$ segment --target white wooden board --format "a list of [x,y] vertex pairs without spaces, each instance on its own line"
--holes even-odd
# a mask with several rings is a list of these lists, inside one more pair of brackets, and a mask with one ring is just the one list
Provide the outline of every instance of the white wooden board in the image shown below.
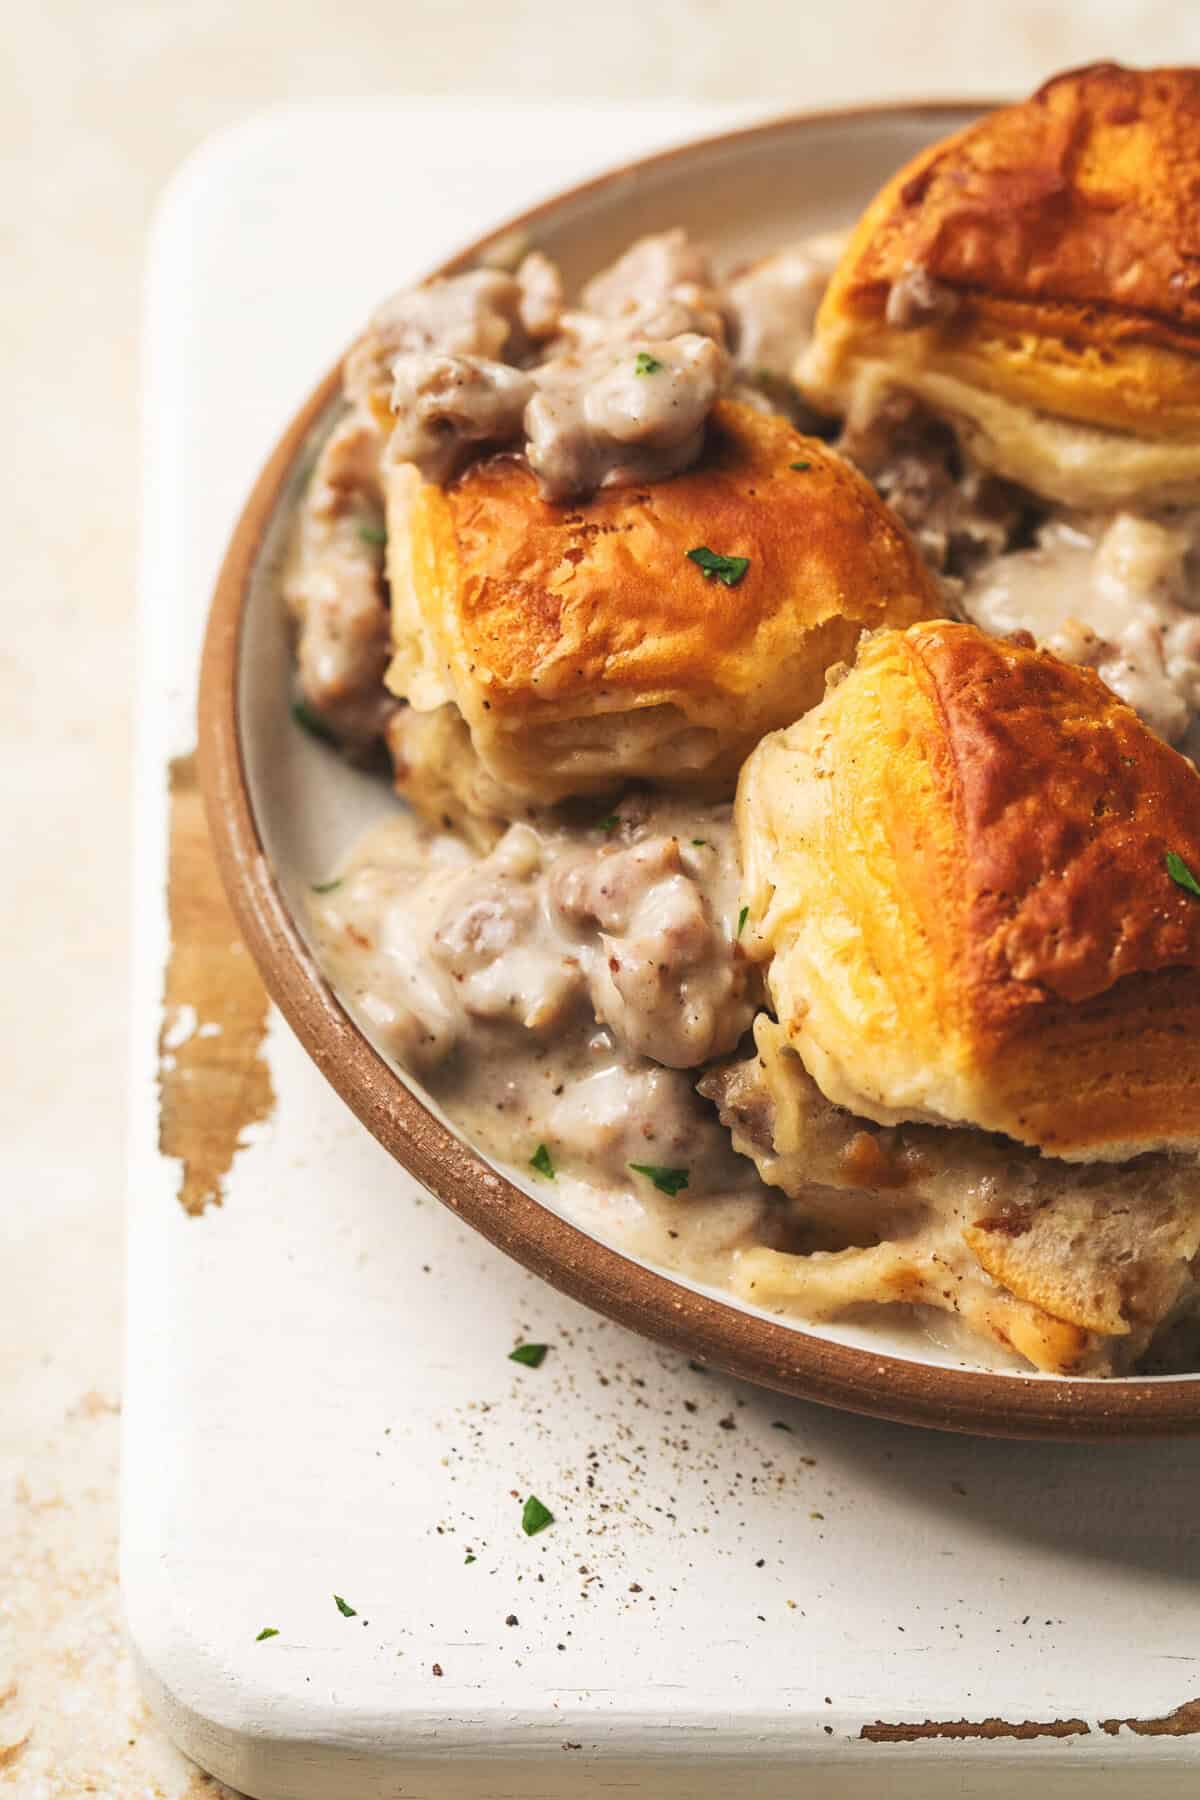
[[[426,1197],[352,1119],[274,1015],[263,1048],[275,1102],[235,1157],[221,1204],[189,1217],[178,1204],[179,1166],[158,1153],[158,1050],[168,926],[164,897],[168,762],[192,748],[196,661],[209,588],[237,507],[274,435],[374,299],[508,212],[616,159],[726,122],[710,108],[487,107],[476,103],[295,108],[265,116],[206,147],[165,199],[153,242],[147,313],[144,615],[138,805],[140,898],[134,1043],[123,1579],[130,1629],[150,1698],[181,1746],[222,1779],[264,1800],[588,1794],[914,1796],[1009,1794],[1030,1778],[1042,1794],[1190,1794],[1200,1770],[1196,1502],[1200,1444],[1055,1449],[937,1437],[807,1408],[698,1372],[539,1286]],[[533,1540],[521,1535],[519,1499],[535,1491],[557,1521]],[[167,1055],[220,1022],[184,1014],[167,1019]],[[538,1371],[505,1360],[521,1336],[554,1346]]]

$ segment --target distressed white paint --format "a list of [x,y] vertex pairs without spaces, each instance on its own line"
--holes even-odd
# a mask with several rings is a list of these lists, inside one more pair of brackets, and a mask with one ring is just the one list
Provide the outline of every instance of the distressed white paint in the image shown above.
[[[267,1044],[278,1108],[238,1154],[224,1207],[188,1220],[173,1201],[176,1172],[154,1154],[153,1054],[166,934],[162,897],[166,756],[191,747],[195,662],[208,590],[234,512],[272,437],[374,296],[518,204],[622,155],[708,124],[686,110],[571,109],[569,131],[542,110],[402,106],[298,109],[264,117],[201,154],[172,189],[156,234],[149,299],[145,599],[126,1457],[124,1579],[130,1625],[149,1691],[177,1739],[204,1765],[263,1800],[618,1792],[653,1796],[809,1792],[820,1796],[1006,1794],[1032,1776],[1042,1794],[1190,1792],[1200,1741],[1103,1736],[1099,1716],[1162,1713],[1200,1692],[1193,1518],[1200,1445],[1066,1449],[966,1442],[840,1417],[700,1374],[557,1296],[514,1267],[421,1193],[353,1121],[277,1019]],[[1091,1719],[1087,1738],[887,1747],[858,1740],[864,1721],[988,1716]],[[538,1493],[557,1515],[553,1528],[526,1541],[513,1494]],[[538,1372],[505,1360],[519,1337],[555,1346]],[[359,1610],[343,1619],[334,1591]]]

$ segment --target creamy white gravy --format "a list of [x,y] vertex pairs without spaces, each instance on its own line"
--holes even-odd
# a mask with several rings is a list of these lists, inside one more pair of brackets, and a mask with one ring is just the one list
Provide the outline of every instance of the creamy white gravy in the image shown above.
[[1078,513],[1045,504],[1013,484],[966,465],[949,428],[901,393],[885,392],[860,416],[849,419],[838,447],[868,475],[908,525],[927,560],[945,582],[947,603],[992,635],[1024,630],[1062,659],[1094,667],[1104,681],[1163,738],[1195,754],[1200,703],[1200,509]]
[[[792,1198],[762,1180],[696,1087],[707,1067],[742,1046],[762,995],[738,941],[740,911],[730,809],[632,793],[608,816],[516,824],[485,854],[401,811],[361,840],[334,881],[313,892],[310,908],[322,965],[385,1051],[424,1085],[470,1142],[544,1192],[549,1204],[625,1251],[713,1286],[738,1289],[741,1262],[764,1247],[798,1251],[829,1242],[829,1220],[805,1191]],[[959,1321],[921,1308],[892,1308],[889,1324],[901,1341],[931,1342],[953,1355],[1008,1367],[1004,1351],[973,1342]],[[860,1221],[838,1195],[852,1230]],[[782,1302],[775,1310],[812,1311]]]
[[[706,1279],[720,1279],[737,1248],[776,1239],[770,1216],[788,1204],[764,1185],[694,1089],[702,1065],[737,1048],[760,1001],[756,976],[738,944],[739,913],[730,810],[630,795],[605,819],[515,825],[484,855],[400,812],[358,844],[334,885],[310,901],[322,964],[394,1061],[421,1079],[471,1141],[532,1179],[553,1182],[553,1201],[635,1252]],[[531,1169],[543,1147],[554,1177]]]
[[1035,546],[1002,555],[967,580],[961,600],[968,617],[995,635],[1023,629],[1064,659],[1093,666],[1109,687],[1136,709],[1155,732],[1174,744],[1183,741],[1200,706],[1200,584],[1197,555],[1200,538],[1200,513],[1190,512],[1152,517],[1124,511],[1108,515],[1052,515],[1038,530]]
[[[748,1043],[748,1027],[761,1000],[756,974],[740,951],[738,885],[729,808],[634,794],[605,818],[516,824],[485,854],[400,812],[360,842],[333,883],[313,893],[310,909],[322,965],[385,1051],[424,1085],[467,1139],[537,1189],[566,1216],[632,1254],[718,1288],[745,1289],[743,1272],[763,1250],[806,1251],[862,1238],[864,1204],[878,1225],[879,1200],[789,1182],[793,1197],[764,1182],[696,1086],[707,1070]],[[892,1339],[998,1368],[1014,1363],[998,1346],[979,1343],[960,1319],[922,1307],[890,1307]],[[748,1297],[776,1311],[820,1315],[807,1299],[754,1291]],[[854,1321],[854,1298],[840,1314]]]

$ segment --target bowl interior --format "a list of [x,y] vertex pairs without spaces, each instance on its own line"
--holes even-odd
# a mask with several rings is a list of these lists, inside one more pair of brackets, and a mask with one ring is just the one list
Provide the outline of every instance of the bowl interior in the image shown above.
[[[333,1082],[390,1150],[504,1248],[576,1295],[651,1333],[685,1344],[698,1356],[794,1392],[882,1414],[969,1429],[1060,1435],[1185,1428],[1200,1411],[1200,1382],[1188,1376],[1069,1382],[1034,1376],[1003,1357],[934,1337],[893,1308],[860,1322],[813,1325],[776,1319],[678,1275],[658,1274],[561,1217],[512,1170],[497,1168],[460,1140],[434,1102],[387,1061],[366,1023],[330,992],[316,967],[306,923],[308,891],[371,825],[399,805],[382,777],[356,771],[294,727],[288,709],[290,651],[276,580],[291,506],[328,415],[334,388],[328,381],[295,424],[255,492],[226,563],[210,628],[201,711],[201,745],[216,849],[247,936],[276,998]],[[558,260],[572,286],[609,261],[637,234],[679,224],[709,244],[724,269],[811,233],[847,226],[886,177],[924,145],[967,121],[975,108],[910,106],[778,122],[658,156],[567,194],[517,222],[529,241]]]

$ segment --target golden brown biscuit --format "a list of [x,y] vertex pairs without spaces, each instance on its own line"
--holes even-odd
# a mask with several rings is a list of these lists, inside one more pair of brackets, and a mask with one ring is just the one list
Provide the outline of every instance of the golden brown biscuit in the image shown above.
[[1200,70],[1134,70],[1100,64],[1054,78],[1023,104],[999,110],[918,156],[885,187],[861,219],[824,299],[802,377],[810,393],[837,412],[871,405],[881,386],[901,386],[954,420],[968,448],[988,467],[1068,504],[1196,499],[1200,488]]
[[1200,900],[1171,877],[1168,852],[1200,875],[1200,773],[1160,741],[1089,671],[961,624],[940,622],[880,633],[864,644],[855,667],[803,721],[766,739],[747,761],[738,787],[737,832],[752,926],[746,946],[768,962],[767,982],[781,1026],[823,1093],[837,1104],[886,1125],[904,1120],[972,1124],[1069,1159],[1121,1160],[1152,1149],[1200,1148]]
[[[862,628],[911,622],[941,610],[935,587],[905,530],[860,476],[822,443],[802,436],[783,420],[731,401],[715,408],[701,462],[680,476],[649,486],[602,490],[589,500],[559,505],[542,500],[530,470],[512,456],[482,460],[446,488],[422,482],[409,466],[392,471],[388,523],[395,652],[387,685],[420,712],[456,707],[489,783],[510,795],[510,809],[611,791],[629,778],[668,783],[715,796],[731,796],[741,761],[763,733],[797,717],[821,697],[827,668],[850,654]],[[701,547],[747,563],[726,570],[734,584],[707,575],[688,553]],[[481,785],[465,776],[452,782],[468,813]],[[417,779],[410,786],[418,806],[428,788]]]

